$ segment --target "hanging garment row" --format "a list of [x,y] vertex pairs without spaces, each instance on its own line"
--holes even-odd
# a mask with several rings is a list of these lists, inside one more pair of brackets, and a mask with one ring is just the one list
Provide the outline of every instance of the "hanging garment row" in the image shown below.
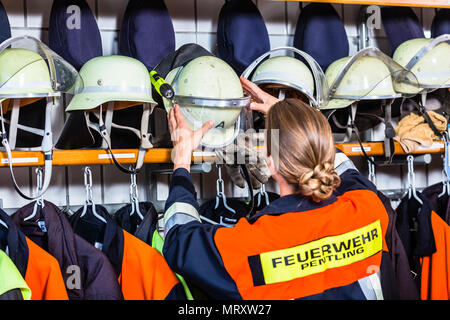
[[[441,299],[446,300],[450,299],[450,281],[448,275],[450,271],[450,252],[448,244],[450,240],[449,199],[450,192],[449,185],[448,167],[446,163],[447,155],[443,157],[442,181],[427,187],[420,192],[416,188],[414,165],[415,157],[410,154],[407,158],[407,190],[396,210],[392,209],[390,200],[379,191],[378,195],[385,205],[390,208],[388,212],[393,225],[401,243],[397,243],[397,252],[405,252],[395,258],[406,257],[407,261],[403,260],[396,265],[401,266],[408,266],[415,283],[414,288],[402,279],[396,279],[406,284],[411,292],[417,292],[418,297],[423,300]],[[369,161],[369,180],[376,185],[375,170]],[[448,151],[446,146],[446,155]]]
[[[0,237],[1,249],[7,253],[16,266],[31,292],[31,299],[71,299],[75,300],[84,299],[90,300],[101,299],[153,300],[176,299],[185,299],[191,295],[185,285],[185,289],[159,252],[162,248],[157,234],[157,214],[151,203],[140,203],[137,211],[135,202],[120,210],[113,218],[103,206],[95,205],[92,196],[92,175],[88,166],[85,170],[85,176],[87,196],[85,205],[67,219],[58,207],[43,199],[32,202],[10,216],[0,210]],[[119,226],[124,225],[131,233],[134,229],[135,236]],[[6,278],[7,274],[0,275]]]

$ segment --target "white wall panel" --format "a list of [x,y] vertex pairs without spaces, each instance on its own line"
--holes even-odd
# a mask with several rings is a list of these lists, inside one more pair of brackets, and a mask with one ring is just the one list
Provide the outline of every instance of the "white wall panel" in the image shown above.
[[196,32],[195,9],[195,2],[191,0],[187,1],[173,0],[166,0],[165,2],[173,21],[174,28],[176,32]]
[[269,34],[274,35],[287,35],[286,12],[286,3],[281,1],[273,1],[259,0],[258,3],[258,8],[262,15],[266,25]]
[[101,30],[100,32],[101,36],[103,55],[109,55],[118,54],[118,40],[119,34],[117,31]]
[[217,51],[217,38],[216,33],[197,33],[196,42],[198,44],[202,46],[206,49],[215,54]]
[[[19,196],[19,195],[14,188],[11,180],[9,168],[0,168],[0,199],[1,199],[3,208],[18,208],[25,205],[29,203],[29,201]],[[30,169],[23,167],[13,168],[16,180],[20,187],[23,191],[28,193],[35,192],[35,189],[32,190],[30,187],[30,173],[29,175]]]
[[100,0],[102,1],[97,1],[98,15],[97,21],[98,25],[101,30],[119,30],[121,27],[122,20],[126,7],[128,3],[128,0]]
[[17,27],[25,27],[24,3],[24,2],[20,0],[3,0],[2,3],[8,15],[9,23],[12,28]]
[[300,6],[302,3],[288,1],[286,4],[287,17],[286,18],[286,28],[287,34],[292,35],[294,35],[299,15],[301,10],[301,6]]
[[[27,1],[27,14],[26,19],[27,27],[38,28],[48,28],[49,24],[50,11],[52,6],[53,0],[39,0],[37,1]],[[20,2],[19,0],[15,2]]]
[[[216,51],[216,36],[218,16],[224,1],[220,0],[165,0],[175,28],[177,49],[184,44],[193,42],[201,45],[212,52]],[[12,36],[29,35],[48,41],[48,21],[52,0],[3,0],[12,28]],[[300,11],[307,3],[254,0],[264,18],[270,36],[271,48],[293,44],[293,37]],[[118,53],[118,34],[123,16],[128,0],[87,0],[97,19],[101,32],[104,55]],[[93,173],[93,194],[96,203],[118,204],[129,200],[129,177],[119,172],[112,166],[91,166]],[[83,204],[85,200],[85,190],[83,178],[83,167],[79,166],[67,167],[68,175],[66,182],[66,167],[55,167],[51,187],[45,197],[61,206],[65,205],[66,184],[68,184],[71,205],[75,207]],[[149,196],[154,196],[153,200],[163,203],[168,197],[170,176],[166,174],[157,175],[153,186],[149,184],[147,174],[138,175],[140,200],[144,201]],[[343,20],[349,40],[350,54],[357,52],[357,24],[360,6],[335,4],[334,6]],[[405,187],[406,181],[406,166],[377,167],[377,182],[380,189],[393,189]],[[15,208],[27,204],[27,200],[21,199],[11,186],[8,168],[0,168],[0,194],[4,207]],[[417,186],[421,187],[441,181],[442,162],[437,154],[430,165],[416,165]],[[199,198],[213,198],[216,193],[217,170],[214,166],[212,173],[192,175]],[[424,27],[425,33],[428,37],[435,9],[413,8]],[[228,197],[246,197],[247,190],[234,187],[224,169],[223,178],[225,182],[225,192]],[[371,43],[386,51],[390,48],[383,30],[371,31]],[[63,105],[59,105],[54,108],[53,126],[56,137],[62,129]],[[29,191],[30,168],[16,168],[15,171],[21,184]],[[272,181],[266,186],[266,190],[279,192],[279,187]],[[381,125],[372,138],[381,141],[383,132]]]
[[197,10],[197,32],[210,32],[217,33],[217,25],[220,11],[225,2],[220,0],[197,0],[196,4]]
[[197,43],[197,36],[195,32],[176,32],[175,35],[176,49],[177,49],[183,45],[189,43]]

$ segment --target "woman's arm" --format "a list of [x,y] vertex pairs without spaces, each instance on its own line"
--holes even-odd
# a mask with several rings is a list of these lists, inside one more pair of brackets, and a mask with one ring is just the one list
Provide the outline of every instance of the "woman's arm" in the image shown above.
[[164,225],[164,238],[163,254],[167,262],[173,271],[183,276],[185,280],[194,285],[210,297],[217,299],[240,299],[240,295],[234,282],[228,274],[215,244],[214,238],[216,230],[220,227],[201,223],[198,212],[199,207],[196,198],[196,193],[189,170],[192,151],[198,146],[203,135],[213,124],[208,122],[199,130],[195,132],[188,127],[177,106],[169,112],[169,126],[174,142],[174,150],[173,154],[174,170],[169,191],[169,196],[165,204]]
[[245,92],[246,92],[252,97],[252,101],[250,105],[250,109],[256,111],[260,112],[264,114],[267,114],[271,107],[276,103],[280,101],[280,100],[267,93],[257,86],[257,85],[243,77],[240,77],[241,84]]

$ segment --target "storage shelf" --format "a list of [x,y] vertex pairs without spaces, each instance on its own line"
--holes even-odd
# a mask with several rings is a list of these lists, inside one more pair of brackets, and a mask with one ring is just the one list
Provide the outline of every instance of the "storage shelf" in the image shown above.
[[[362,143],[364,150],[368,156],[384,156],[384,142],[366,142]],[[358,143],[337,143],[336,146],[348,156],[362,156],[363,154],[361,147]],[[445,146],[443,141],[436,140],[430,147],[420,147],[415,151],[410,154],[444,153]],[[406,155],[406,153],[398,142],[395,142],[395,155]]]
[[318,0],[280,0],[280,1],[303,2],[318,2],[327,3],[348,4],[369,5],[392,6],[398,6],[421,7],[431,7],[436,8],[440,7],[445,8],[450,8],[450,0],[395,0],[391,1],[383,0],[338,0],[334,1]]
[[[91,149],[89,150],[55,150],[53,154],[53,165],[58,166],[87,165],[105,165],[114,164],[108,152],[102,149]],[[13,165],[18,167],[35,166],[42,166],[44,163],[44,158],[42,152],[32,151],[13,151]],[[155,148],[147,151],[144,162],[147,163],[171,163],[171,148]],[[132,164],[136,162],[138,149],[118,149],[112,151],[119,162],[125,164]],[[383,142],[366,142],[362,144],[368,156],[380,156],[384,155],[384,146]],[[363,156],[359,143],[338,143],[335,145],[348,156]],[[427,148],[421,147],[412,154],[439,153],[444,152],[444,141],[435,140],[431,147]],[[192,159],[195,162],[210,162],[215,160],[214,153],[210,152],[194,152]],[[0,152],[0,167],[4,167],[8,166],[8,162],[6,152]],[[399,143],[395,142],[395,154],[402,155],[406,154],[401,147]]]

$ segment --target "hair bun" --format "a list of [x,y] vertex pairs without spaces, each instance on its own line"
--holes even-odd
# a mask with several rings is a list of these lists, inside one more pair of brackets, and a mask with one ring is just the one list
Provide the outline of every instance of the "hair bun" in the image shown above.
[[314,168],[306,171],[298,178],[298,185],[300,193],[307,196],[311,196],[313,200],[317,202],[322,201],[330,197],[333,192],[339,185],[341,180],[339,176],[334,169],[334,165],[329,162],[325,162],[317,165]]

